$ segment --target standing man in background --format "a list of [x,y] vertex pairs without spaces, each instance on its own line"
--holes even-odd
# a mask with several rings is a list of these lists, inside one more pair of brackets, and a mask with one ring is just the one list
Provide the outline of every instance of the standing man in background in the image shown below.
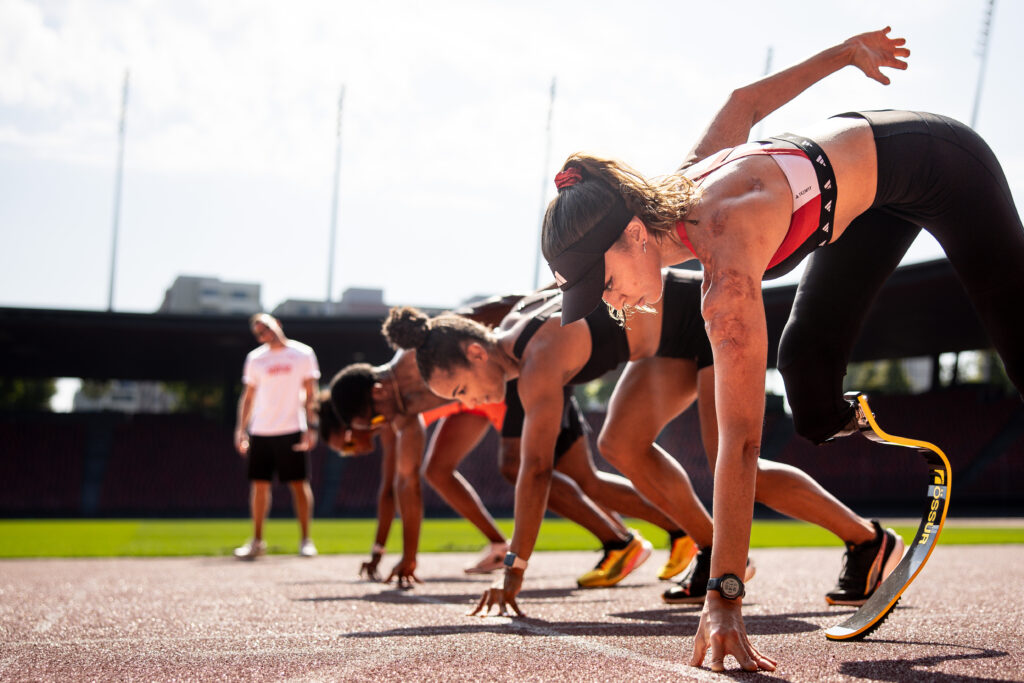
[[312,558],[318,553],[309,533],[313,504],[313,497],[309,481],[309,452],[316,444],[317,435],[315,406],[320,372],[315,354],[309,346],[286,338],[278,321],[270,314],[260,313],[249,318],[250,330],[261,345],[247,355],[243,372],[243,391],[239,401],[235,438],[235,447],[242,457],[249,457],[250,504],[254,537],[233,552],[239,559],[252,559],[266,552],[266,544],[263,538],[263,523],[271,505],[271,483],[276,470],[279,481],[289,484],[301,533],[299,556]]

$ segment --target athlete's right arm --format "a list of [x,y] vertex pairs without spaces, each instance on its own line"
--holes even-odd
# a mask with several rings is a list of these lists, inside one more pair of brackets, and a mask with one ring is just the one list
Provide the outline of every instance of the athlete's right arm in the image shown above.
[[684,168],[720,150],[747,142],[752,126],[796,97],[809,87],[833,73],[849,65],[856,66],[869,77],[887,86],[889,79],[881,73],[880,67],[906,69],[908,64],[902,59],[910,55],[903,38],[889,38],[887,34],[891,29],[887,27],[881,30],[859,34],[823,51],[796,65],[734,90],[689,153],[682,166]]
[[234,434],[234,441],[235,447],[239,454],[243,456],[247,455],[249,448],[249,440],[247,429],[251,416],[253,398],[255,389],[252,385],[246,384],[239,399],[236,426]]
[[[525,414],[522,433],[519,470],[515,486],[514,509],[514,527],[508,550],[527,561],[532,555],[548,503],[554,464],[554,454],[561,425],[561,419],[564,406],[562,373],[556,366],[555,353],[540,354],[537,348],[529,362],[523,367],[518,383],[518,390]],[[513,601],[521,588],[523,579],[522,570],[504,572],[504,597]]]
[[[709,255],[703,277],[701,311],[714,357],[718,444],[713,493],[713,546],[710,569],[712,578],[730,574],[744,576],[748,551],[763,417],[768,338],[760,281],[771,255],[773,241],[752,239],[751,235],[780,233],[790,201],[770,201],[756,193],[740,199],[717,198],[717,206],[731,218],[727,230],[701,232],[695,248]],[[707,597],[694,642],[693,665],[700,665],[710,649],[710,665],[713,671],[723,671],[725,655],[733,655],[745,670],[774,669],[777,663],[759,652],[748,639],[741,613],[742,599],[728,600],[713,591]]]
[[396,443],[394,431],[390,427],[380,431],[380,439],[382,450],[382,455],[377,505],[377,528],[370,560],[363,563],[360,568],[360,575],[375,581],[381,580],[378,568],[379,563],[382,558],[394,517],[395,507],[395,497],[394,492],[395,480]]
[[413,581],[421,582],[414,574],[420,529],[423,514],[420,469],[425,441],[425,431],[418,416],[401,415],[392,420],[396,436],[395,492],[402,519],[403,539],[403,554],[399,563],[395,565],[387,579],[388,583],[393,578],[397,579],[399,587],[411,587]]

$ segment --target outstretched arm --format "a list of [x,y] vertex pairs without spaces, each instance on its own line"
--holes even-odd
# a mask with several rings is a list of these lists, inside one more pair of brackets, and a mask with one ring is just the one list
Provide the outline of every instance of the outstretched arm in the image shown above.
[[904,60],[910,53],[903,38],[891,38],[887,35],[891,29],[887,27],[882,30],[864,33],[852,37],[840,44],[829,48],[796,65],[733,91],[689,153],[682,166],[684,168],[721,149],[745,143],[754,124],[796,97],[810,86],[846,66],[854,65],[869,77],[885,85],[891,81],[880,70],[881,66],[905,70],[908,65]]

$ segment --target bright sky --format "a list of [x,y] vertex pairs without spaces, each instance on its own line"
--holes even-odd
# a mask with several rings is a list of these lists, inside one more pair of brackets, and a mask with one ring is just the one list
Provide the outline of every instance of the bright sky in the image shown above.
[[[322,299],[326,293],[337,101],[342,84],[346,89],[334,295],[351,286],[384,288],[387,302],[451,306],[474,294],[527,289],[532,286],[541,206],[555,193],[550,178],[567,154],[583,148],[622,158],[650,175],[673,170],[730,90],[762,75],[769,46],[777,69],[859,32],[891,25],[912,50],[908,72],[890,72],[894,85],[883,87],[849,67],[768,118],[761,132],[767,136],[843,110],[892,107],[931,110],[970,122],[980,64],[978,49],[987,0],[931,0],[834,2],[721,0],[712,3],[591,1],[275,2],[0,0],[0,305],[103,309],[107,305],[119,109],[124,71],[131,69],[123,190],[114,308],[123,311],[154,311],[177,274],[202,275],[262,284],[262,302],[268,310],[287,298]],[[1024,3],[1002,0],[996,5],[978,127],[1002,161],[1019,204],[1024,201],[1024,140],[1021,135]],[[544,163],[549,86],[558,77],[549,162]],[[937,246],[927,243],[914,250],[914,259],[937,257]]]

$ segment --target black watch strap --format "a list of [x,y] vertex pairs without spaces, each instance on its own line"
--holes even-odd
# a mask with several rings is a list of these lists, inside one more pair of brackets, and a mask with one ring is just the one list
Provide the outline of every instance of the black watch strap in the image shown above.
[[719,592],[723,598],[734,600],[745,596],[745,587],[743,581],[737,576],[733,574],[724,574],[723,576],[709,579],[707,585],[707,590],[710,591],[714,590]]

